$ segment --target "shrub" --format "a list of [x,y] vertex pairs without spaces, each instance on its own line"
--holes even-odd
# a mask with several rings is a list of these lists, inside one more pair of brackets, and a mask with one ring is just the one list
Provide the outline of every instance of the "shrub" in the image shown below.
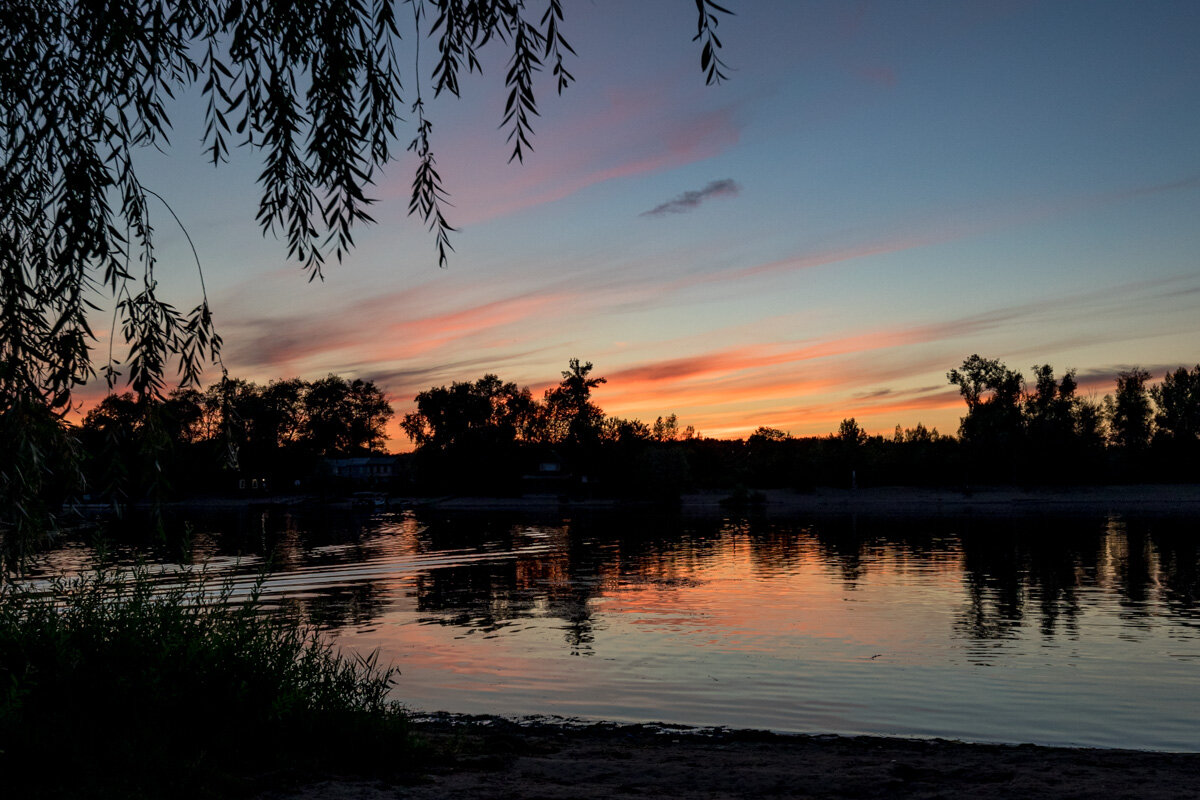
[[7,785],[45,796],[220,795],[250,791],[263,776],[322,770],[401,768],[407,741],[404,716],[387,695],[397,673],[377,666],[376,657],[346,657],[294,619],[267,613],[260,599],[261,579],[245,599],[237,599],[230,581],[215,588],[201,571],[163,577],[141,568],[129,576],[103,570],[82,578],[56,581],[45,591],[8,584],[0,589],[0,771]]

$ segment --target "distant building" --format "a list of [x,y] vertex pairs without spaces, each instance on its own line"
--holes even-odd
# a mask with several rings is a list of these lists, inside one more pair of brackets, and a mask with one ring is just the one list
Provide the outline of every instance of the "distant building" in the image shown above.
[[563,458],[556,452],[552,450],[547,450],[540,455],[536,462],[536,472],[522,475],[522,492],[527,493],[563,492],[569,488],[572,477],[566,468],[566,464]]
[[325,463],[334,477],[346,479],[356,483],[371,485],[378,485],[391,483],[398,473],[397,467],[400,456],[386,454],[359,457],[326,459]]
[[238,491],[244,493],[269,493],[268,479],[266,475],[252,475],[239,473],[236,478]]

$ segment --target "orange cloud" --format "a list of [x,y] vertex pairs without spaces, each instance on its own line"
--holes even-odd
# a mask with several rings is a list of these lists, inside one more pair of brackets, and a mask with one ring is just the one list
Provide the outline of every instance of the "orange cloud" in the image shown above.
[[[613,415],[650,417],[674,411],[709,435],[744,435],[760,424],[806,433],[826,432],[844,417],[854,416],[869,420],[881,430],[889,430],[898,422],[912,426],[914,412],[935,412],[935,423],[952,430],[957,427],[958,394],[939,380],[948,362],[938,351],[898,358],[886,350],[951,340],[1009,324],[1040,311],[1039,307],[998,310],[946,322],[880,330],[810,342],[745,345],[637,365],[605,374],[609,382],[601,389],[600,403]],[[878,388],[886,383],[932,373],[939,376],[938,385],[916,389]]]
[[[459,341],[472,340],[478,349],[512,344],[513,339],[497,337],[497,332],[506,326],[568,306],[571,296],[566,293],[527,293],[419,316],[407,316],[412,304],[409,292],[396,292],[365,300],[355,300],[327,310],[318,318],[308,313],[234,323],[235,334],[227,338],[235,344],[226,357],[233,368],[276,374],[304,373],[333,369],[345,369],[347,365],[368,365],[419,357]],[[389,325],[379,320],[400,319]]]

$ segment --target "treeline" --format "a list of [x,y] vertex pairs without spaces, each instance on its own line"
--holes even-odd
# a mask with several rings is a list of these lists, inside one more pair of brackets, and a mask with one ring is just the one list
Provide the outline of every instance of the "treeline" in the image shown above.
[[[968,487],[981,484],[1058,485],[1113,482],[1200,481],[1200,366],[1172,370],[1155,384],[1144,369],[1119,373],[1113,392],[1099,401],[1080,396],[1074,370],[1057,377],[1049,365],[1035,366],[1030,379],[999,361],[973,355],[946,376],[959,389],[967,409],[955,436],[919,425],[886,436],[869,435],[851,418],[828,436],[793,437],[785,431],[761,427],[743,441],[704,438],[671,414],[651,422],[609,416],[593,401],[593,391],[604,382],[591,365],[572,358],[559,383],[536,399],[529,389],[491,375],[425,390],[415,397],[416,410],[404,416],[400,426],[417,447],[389,468],[386,488],[399,493],[511,495],[538,492],[669,499],[684,491],[901,485]],[[49,485],[58,502],[83,492],[115,502],[168,500],[183,493],[227,492],[246,480],[271,491],[343,488],[330,479],[329,459],[385,453],[386,425],[395,413],[375,383],[331,375],[311,382],[297,378],[260,384],[226,377],[204,390],[181,389],[159,398],[112,394],[90,410],[68,438],[76,452],[56,454],[46,462],[76,467],[59,469]]]
[[1096,402],[1080,395],[1074,370],[1057,377],[1050,365],[1035,365],[1031,379],[995,360],[974,355],[946,374],[949,383],[958,387],[967,407],[956,437],[920,425],[885,436],[866,434],[853,418],[844,420],[836,433],[821,437],[793,437],[784,431],[763,427],[744,440],[705,439],[670,416],[648,423],[606,416],[592,401],[590,392],[604,380],[591,376],[592,366],[573,359],[559,386],[549,389],[539,402],[528,390],[488,374],[476,381],[432,388],[416,396],[417,410],[405,417],[401,426],[418,446],[405,480],[415,491],[508,494],[556,485],[570,491],[621,496],[669,497],[688,490],[919,485],[967,488],[978,484],[1057,485],[1112,482],[1191,481],[1200,479],[1200,364],[1190,371],[1182,366],[1151,386],[1149,373],[1136,368],[1119,374],[1114,393]]
[[973,355],[947,374],[949,382],[958,386],[968,409],[958,431],[967,471],[984,479],[1018,483],[1190,481],[1200,479],[1200,364],[1190,371],[1183,367],[1167,372],[1159,383],[1152,385],[1149,372],[1137,368],[1118,373],[1114,392],[1097,402],[1080,396],[1074,370],[1057,379],[1050,365],[1034,366],[1032,381],[996,360]]
[[854,481],[893,483],[947,483],[958,474],[959,442],[920,425],[888,439],[867,436],[852,419],[844,421],[837,435],[796,438],[782,431],[761,427],[746,440],[710,439],[679,423],[675,413],[652,422],[608,416],[592,401],[591,392],[605,379],[591,376],[593,365],[572,359],[559,385],[546,391],[540,401],[527,389],[489,374],[475,381],[432,388],[416,395],[417,410],[403,417],[402,428],[417,445],[404,479],[416,493],[519,494],[532,491],[669,500],[685,491],[849,485]]
[[240,478],[280,489],[319,475],[323,459],[382,452],[386,437],[385,425],[395,415],[383,392],[374,383],[331,375],[311,382],[297,378],[260,384],[227,377],[204,390],[178,389],[159,399],[126,393],[109,395],[87,413],[77,431],[83,482],[89,492],[119,502],[134,500],[164,500],[183,492],[225,491]]

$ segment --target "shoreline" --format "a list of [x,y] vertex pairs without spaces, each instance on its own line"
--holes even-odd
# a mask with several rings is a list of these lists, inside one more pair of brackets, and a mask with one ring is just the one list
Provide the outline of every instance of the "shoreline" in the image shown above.
[[485,800],[514,797],[563,798],[626,798],[661,796],[698,800],[711,797],[920,798],[963,796],[975,798],[1070,798],[1087,797],[1164,799],[1193,797],[1200,782],[1200,754],[1054,747],[1023,744],[973,744],[941,739],[785,734],[764,731],[602,723],[523,722],[499,717],[436,717],[411,723],[413,731],[425,745],[425,758],[415,757],[408,774],[395,783],[368,776],[326,777],[260,793],[259,800],[370,800],[399,797],[426,800],[447,797],[469,797]]
[[[728,496],[727,492],[682,494],[677,508],[681,513],[694,515],[759,514],[769,515],[849,513],[888,515],[923,515],[960,514],[1015,515],[1048,512],[1186,514],[1200,514],[1200,484],[1151,484],[1137,485],[1037,488],[983,487],[970,491],[908,487],[878,487],[852,490],[821,488],[806,492],[790,490],[767,490],[759,492],[764,502],[736,506],[721,502]],[[444,511],[502,511],[605,510],[632,507],[655,508],[651,503],[611,499],[562,501],[550,495],[516,498],[460,497],[410,499],[411,507]]]
[[[998,486],[968,490],[910,487],[878,487],[859,489],[821,488],[809,491],[778,489],[755,492],[761,501],[738,505],[725,502],[728,492],[685,493],[676,504],[655,504],[647,501],[615,498],[580,499],[547,494],[512,497],[463,496],[419,497],[390,496],[384,509],[451,512],[511,512],[548,513],[634,509],[664,510],[699,516],[760,514],[770,516],[809,514],[920,515],[932,516],[970,514],[1009,516],[1046,513],[1126,513],[1160,515],[1200,514],[1200,484],[1150,484],[1132,485],[1027,488]],[[176,512],[233,511],[260,507],[305,510],[353,510],[353,502],[346,499],[326,500],[304,495],[197,498],[170,503],[165,507]],[[369,514],[377,509],[360,509]]]

